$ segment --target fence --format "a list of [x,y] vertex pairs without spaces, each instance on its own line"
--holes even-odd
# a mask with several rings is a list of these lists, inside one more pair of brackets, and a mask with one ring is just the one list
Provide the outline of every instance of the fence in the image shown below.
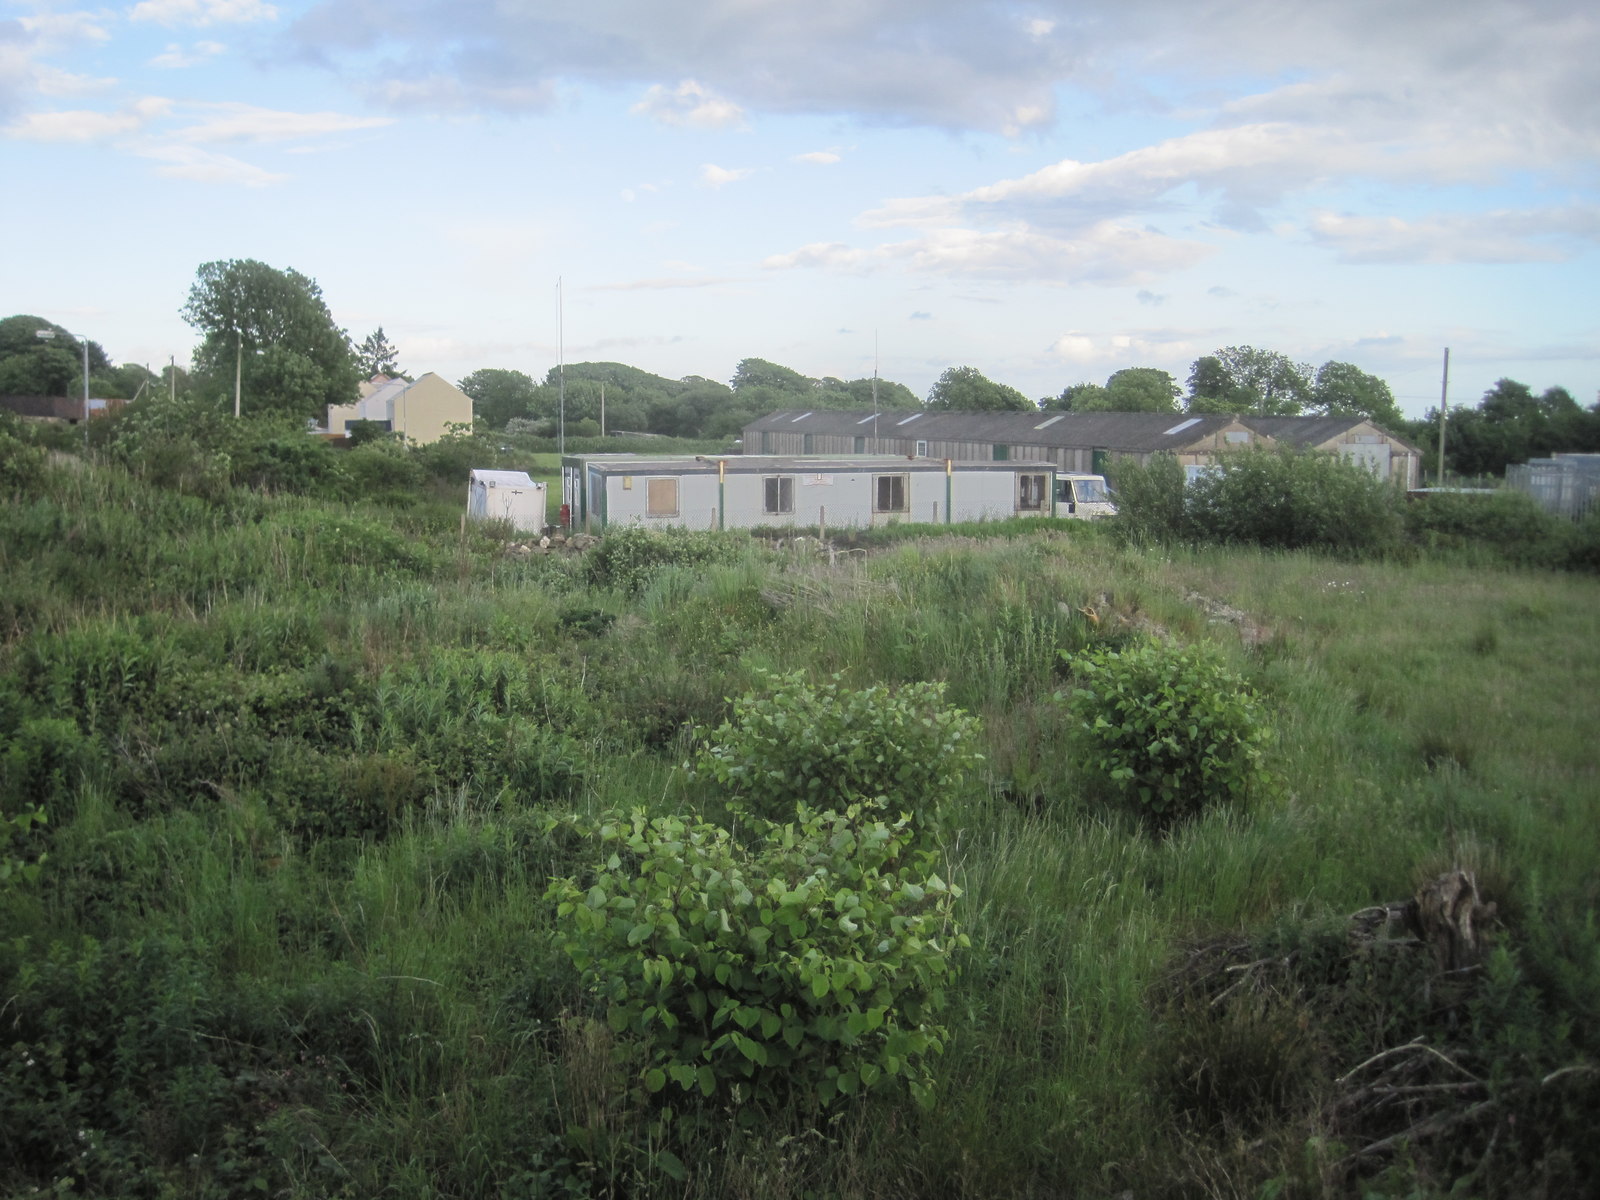
[[1558,454],[1551,458],[1535,459],[1525,464],[1509,465],[1506,470],[1506,482],[1508,486],[1527,494],[1548,511],[1576,520],[1586,515],[1600,499],[1600,454]]

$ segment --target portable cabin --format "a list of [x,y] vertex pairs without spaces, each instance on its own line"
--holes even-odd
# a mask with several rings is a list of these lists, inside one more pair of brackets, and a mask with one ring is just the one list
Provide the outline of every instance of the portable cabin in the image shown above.
[[519,533],[541,530],[547,522],[546,483],[533,481],[526,472],[507,470],[474,470],[470,472],[467,514],[476,520],[507,520]]
[[902,521],[937,523],[1055,514],[1056,468],[1048,462],[974,462],[889,456],[835,458],[737,455],[672,459],[620,456],[570,460],[574,524],[596,533],[622,523],[680,527],[700,530],[757,527],[862,527]]

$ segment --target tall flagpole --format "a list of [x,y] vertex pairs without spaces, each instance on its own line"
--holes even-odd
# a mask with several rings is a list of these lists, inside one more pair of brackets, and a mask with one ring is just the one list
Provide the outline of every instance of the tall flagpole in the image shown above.
[[874,442],[873,449],[874,454],[880,452],[878,421],[879,411],[878,388],[879,366],[879,333],[875,329],[874,338],[874,372],[872,386]]

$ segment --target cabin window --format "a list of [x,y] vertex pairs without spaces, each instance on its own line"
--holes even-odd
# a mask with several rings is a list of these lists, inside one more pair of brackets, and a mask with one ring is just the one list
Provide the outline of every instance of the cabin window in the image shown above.
[[764,513],[770,515],[792,514],[794,510],[793,492],[794,480],[792,476],[766,476],[764,480]]
[[925,440],[917,440],[915,443],[915,457],[928,457],[928,442]]
[[993,461],[1007,461],[1009,458],[1009,446],[1005,444],[993,444],[992,449],[993,457]]
[[874,477],[874,512],[883,513],[901,513],[909,511],[907,497],[907,476],[902,474],[878,475]]
[[807,433],[803,435],[803,447],[802,452],[806,455],[811,455],[815,453],[815,435]]
[[857,434],[854,438],[854,454],[866,454],[866,436]]
[[1018,498],[1017,507],[1019,511],[1042,511],[1046,505],[1047,488],[1047,476],[1043,474],[1024,474],[1018,476]]
[[647,480],[647,504],[646,515],[650,517],[677,517],[679,513],[679,481],[674,478],[655,478]]

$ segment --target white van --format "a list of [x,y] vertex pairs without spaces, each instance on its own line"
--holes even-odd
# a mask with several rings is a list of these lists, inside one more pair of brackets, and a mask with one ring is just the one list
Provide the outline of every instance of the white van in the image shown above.
[[1095,474],[1059,473],[1056,477],[1056,515],[1092,519],[1115,514],[1116,506],[1111,492],[1103,476]]

